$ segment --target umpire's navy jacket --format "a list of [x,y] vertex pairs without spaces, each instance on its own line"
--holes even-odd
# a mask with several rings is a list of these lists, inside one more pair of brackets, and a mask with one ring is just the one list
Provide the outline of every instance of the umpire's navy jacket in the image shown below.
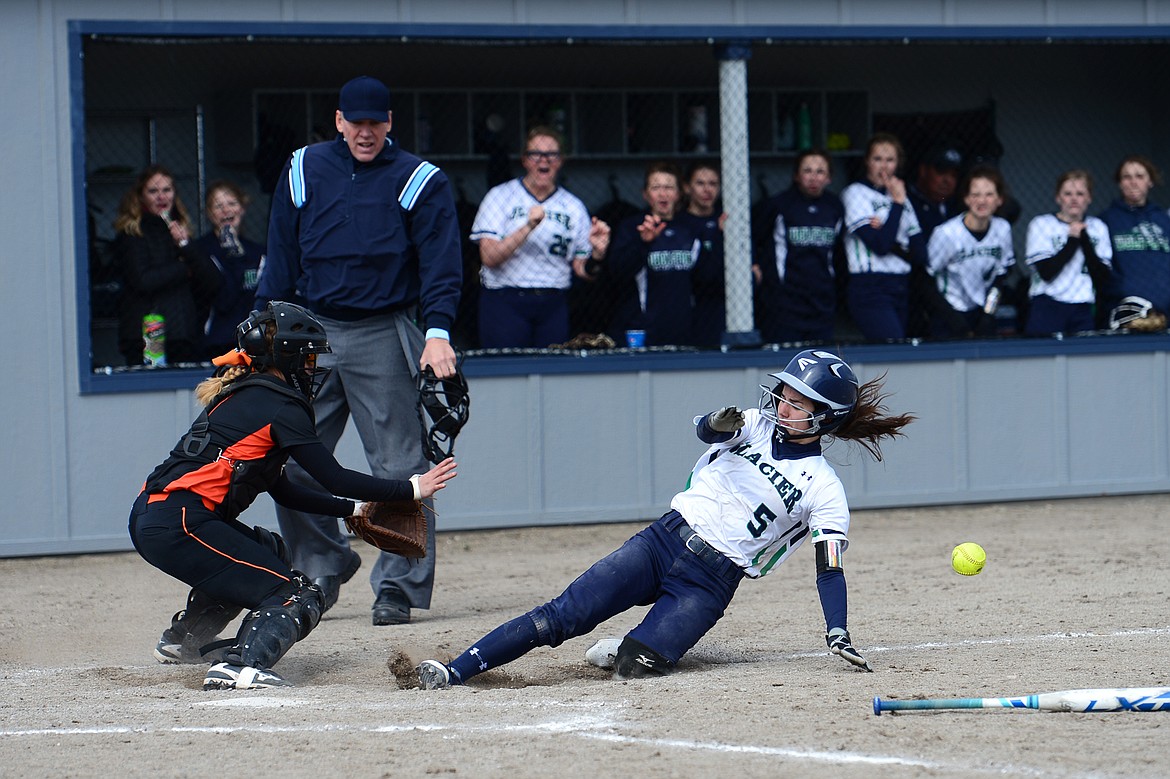
[[442,170],[401,149],[389,138],[382,152],[368,164],[354,160],[342,136],[335,140],[311,145],[296,151],[285,166],[273,197],[268,234],[268,254],[260,275],[256,301],[258,310],[271,300],[297,300],[319,315],[341,320],[354,320],[421,305],[420,328],[451,330],[461,290],[462,266],[459,231],[450,183]]

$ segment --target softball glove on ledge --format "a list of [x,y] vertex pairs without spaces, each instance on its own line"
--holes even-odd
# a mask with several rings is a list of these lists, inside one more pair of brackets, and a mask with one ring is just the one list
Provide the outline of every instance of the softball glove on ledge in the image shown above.
[[409,558],[421,558],[426,556],[427,519],[424,512],[424,505],[420,500],[405,500],[369,502],[359,505],[355,514],[345,518],[345,525],[354,535],[381,550]]

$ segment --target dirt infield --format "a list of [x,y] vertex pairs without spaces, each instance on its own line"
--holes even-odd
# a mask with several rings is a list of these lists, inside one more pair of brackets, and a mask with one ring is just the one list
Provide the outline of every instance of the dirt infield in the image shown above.
[[[678,673],[662,679],[615,682],[582,660],[594,637],[620,635],[640,618],[642,609],[616,618],[589,637],[542,649],[454,691],[414,690],[408,669],[425,657],[449,658],[501,622],[553,596],[589,564],[621,543],[637,524],[440,534],[438,580],[433,607],[405,626],[373,628],[368,620],[371,594],[361,574],[343,589],[338,606],[277,667],[296,687],[258,692],[202,691],[203,666],[158,666],[150,651],[186,591],[132,554],[0,560],[4,607],[0,611],[0,773],[15,776],[324,776],[605,777],[774,776],[893,777],[1146,777],[1166,774],[1164,748],[1170,741],[1170,712],[1073,714],[1012,710],[872,714],[872,698],[994,697],[1078,688],[1170,686],[1170,562],[1160,548],[1170,526],[1170,500],[1157,495],[945,508],[856,512],[847,558],[851,632],[876,672],[858,673],[824,649],[812,551],[806,549],[763,581],[745,581],[725,618],[682,662]],[[949,550],[960,541],[977,541],[988,550],[988,568],[978,577],[960,577],[949,570]],[[364,575],[374,555],[365,547]]]

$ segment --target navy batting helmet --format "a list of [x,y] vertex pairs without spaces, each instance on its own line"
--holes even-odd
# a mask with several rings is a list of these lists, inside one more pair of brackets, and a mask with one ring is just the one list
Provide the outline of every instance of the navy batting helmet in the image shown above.
[[777,416],[777,404],[785,402],[780,398],[781,389],[787,385],[814,402],[814,413],[809,417],[810,427],[801,436],[828,433],[840,426],[856,404],[859,390],[858,380],[849,365],[836,355],[825,350],[805,350],[795,355],[783,371],[768,376],[775,381],[774,386],[761,385],[760,413],[763,417],[773,422],[782,439],[791,432]]

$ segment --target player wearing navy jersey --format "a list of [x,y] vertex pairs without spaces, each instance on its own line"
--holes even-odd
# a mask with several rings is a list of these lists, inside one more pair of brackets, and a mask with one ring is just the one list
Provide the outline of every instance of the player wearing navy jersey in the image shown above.
[[218,355],[233,348],[236,342],[235,329],[240,322],[247,318],[252,309],[260,269],[265,259],[265,247],[250,240],[240,233],[248,202],[247,196],[235,182],[221,180],[210,183],[205,201],[207,213],[213,228],[194,243],[206,253],[216,268],[222,283],[210,300],[204,319],[205,347],[208,358]]
[[935,278],[939,289],[956,315],[931,319],[931,334],[938,338],[994,334],[994,315],[1006,275],[1015,263],[1010,224],[994,214],[1003,201],[1005,185],[999,170],[989,167],[977,167],[970,172],[962,189],[966,211],[935,228],[928,245],[928,270]]
[[831,179],[831,163],[827,152],[809,149],[801,153],[795,161],[792,185],[785,191],[769,198],[762,207],[753,268],[758,287],[756,316],[761,335],[765,342],[827,341],[833,338],[837,305],[837,282],[834,264],[834,254],[843,223],[844,210],[840,199],[826,189]]
[[683,185],[687,206],[679,214],[677,219],[690,223],[699,236],[703,249],[691,273],[694,304],[693,341],[696,346],[713,347],[721,345],[726,325],[723,229],[728,214],[718,211],[720,188],[720,171],[714,163],[696,162],[689,167]]
[[913,265],[925,265],[925,245],[915,212],[908,202],[905,182],[896,174],[905,157],[897,137],[882,132],[871,138],[867,148],[865,180],[853,183],[841,195],[845,210],[845,248],[849,272],[847,302],[849,313],[867,341],[902,340],[907,332],[909,300],[909,275]]
[[1029,307],[1025,335],[1071,334],[1091,330],[1095,327],[1094,305],[1098,291],[1106,289],[1110,283],[1112,250],[1108,229],[1100,219],[1085,214],[1092,199],[1092,180],[1088,171],[1076,169],[1065,172],[1058,178],[1055,196],[1059,209],[1056,213],[1038,215],[1029,223],[1026,241],[1026,261],[1032,272]]
[[1123,160],[1115,173],[1121,195],[1099,216],[1108,228],[1112,240],[1113,254],[1112,260],[1113,278],[1098,317],[1108,312],[1123,298],[1133,296],[1148,300],[1157,312],[1170,313],[1170,216],[1161,206],[1148,199],[1153,186],[1161,184],[1161,173],[1151,160],[1143,156],[1133,155]]
[[[265,490],[280,504],[336,517],[355,513],[354,501],[334,497],[333,492],[371,501],[429,497],[456,474],[451,459],[409,480],[385,480],[344,469],[317,437],[311,402],[328,370],[317,368],[317,356],[331,351],[321,323],[302,307],[278,301],[255,313],[238,328],[239,349],[214,359],[222,370],[199,385],[195,394],[206,407],[164,462],[148,476],[130,514],[129,533],[137,551],[148,563],[191,586],[185,609],[177,613],[157,644],[154,655],[161,663],[213,663],[204,680],[205,688],[249,689],[288,685],[271,667],[316,626],[326,605],[322,589],[291,567],[288,549],[281,537],[261,527],[248,528],[237,517]],[[290,455],[330,493],[299,486],[285,477],[282,470]],[[242,609],[248,610],[235,639],[213,642]]]
[[617,227],[607,261],[619,285],[633,280],[634,292],[628,289],[609,329],[616,340],[622,340],[627,329],[644,329],[647,346],[672,345],[690,345],[694,343],[694,296],[692,272],[701,261],[700,254],[705,251],[700,232],[692,222],[677,218],[681,197],[680,178],[676,168],[670,163],[653,163],[647,170],[643,195],[649,207],[648,213],[627,218]]
[[617,678],[665,674],[718,622],[744,577],[759,578],[773,571],[807,540],[814,545],[817,588],[825,620],[825,639],[830,650],[858,668],[871,670],[850,639],[843,556],[849,544],[849,512],[844,487],[823,453],[824,436],[858,442],[880,460],[880,441],[898,434],[913,416],[885,416],[880,379],[860,386],[851,368],[832,352],[808,350],[799,353],[763,386],[759,408],[741,411],[732,405],[695,418],[697,436],[708,447],[692,474],[687,489],[675,495],[668,512],[577,578],[560,596],[490,632],[448,664],[428,659],[418,667],[421,688],[436,689],[467,682],[473,676],[517,659],[538,646],[554,646],[588,633],[602,622],[637,605],[652,605],[642,621],[622,639],[604,639],[587,652],[587,660],[613,669]]
[[555,129],[538,126],[529,132],[522,160],[526,175],[491,188],[481,202],[471,232],[471,241],[478,243],[482,265],[479,321],[480,345],[486,348],[517,347],[543,348],[569,339],[568,293],[574,276],[591,282],[593,275],[587,272],[588,260],[604,258],[608,247],[609,226],[591,218],[586,208],[578,198],[557,184],[557,176],[562,164],[561,138]]
[[907,198],[914,209],[925,240],[929,240],[934,229],[944,222],[962,212],[961,198],[957,193],[963,160],[961,152],[952,145],[944,143],[931,147],[919,162],[917,179],[907,187]]
[[[961,152],[951,143],[940,143],[929,149],[918,164],[916,181],[907,185],[907,199],[914,209],[921,229],[923,242],[927,244],[935,228],[947,220],[962,213],[963,207],[961,196],[957,193],[960,182],[963,159]],[[910,272],[910,303],[907,333],[908,337],[925,337],[930,335],[930,322],[934,320],[951,318],[953,312],[924,265],[913,265]]]

